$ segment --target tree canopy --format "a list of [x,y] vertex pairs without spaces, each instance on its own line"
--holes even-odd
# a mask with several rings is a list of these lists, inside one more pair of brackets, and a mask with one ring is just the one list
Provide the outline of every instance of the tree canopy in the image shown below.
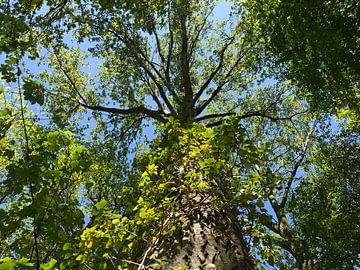
[[355,1],[328,0],[324,1],[255,0],[233,1],[152,0],[148,1],[16,0],[0,2],[0,80],[0,269],[174,269],[354,269],[360,266],[360,192],[359,169],[360,159],[359,24],[359,4]]

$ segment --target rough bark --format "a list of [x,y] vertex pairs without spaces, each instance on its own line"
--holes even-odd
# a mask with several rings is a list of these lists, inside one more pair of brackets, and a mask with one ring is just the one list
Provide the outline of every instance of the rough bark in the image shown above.
[[230,270],[253,269],[252,262],[243,243],[240,229],[235,224],[233,218],[223,210],[215,207],[208,197],[207,193],[192,194],[186,199],[179,203],[185,205],[184,209],[178,211],[177,216],[181,228],[172,235],[161,242],[155,252],[152,254],[151,259],[159,259],[168,264],[161,269],[175,269],[179,267],[187,267],[183,269],[192,269],[196,270],[205,269]]
[[[147,269],[182,270],[211,270],[243,270],[254,269],[253,262],[249,254],[242,237],[241,227],[236,219],[236,210],[231,206],[226,207],[219,203],[213,203],[215,197],[226,203],[226,199],[221,190],[220,181],[211,180],[203,176],[200,181],[205,182],[209,188],[184,188],[173,202],[173,210],[171,214],[177,229],[171,234],[164,237],[159,241],[157,245],[148,256],[149,260]],[[199,170],[198,165],[191,162],[174,173],[178,177],[183,178],[189,170]]]

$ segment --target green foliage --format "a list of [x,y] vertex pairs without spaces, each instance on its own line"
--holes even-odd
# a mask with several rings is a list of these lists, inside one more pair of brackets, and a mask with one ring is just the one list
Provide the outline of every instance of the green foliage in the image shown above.
[[[259,153],[244,133],[244,129],[240,127],[236,121],[229,121],[215,131],[197,123],[186,128],[182,127],[178,121],[171,120],[162,134],[154,141],[151,149],[135,159],[138,173],[133,176],[134,182],[127,183],[122,189],[121,197],[117,199],[116,205],[121,205],[125,212],[119,214],[109,208],[109,204],[106,200],[98,201],[93,209],[94,221],[82,232],[78,245],[65,244],[63,248],[66,254],[62,264],[65,269],[82,265],[98,269],[115,269],[130,266],[148,247],[156,244],[159,240],[172,234],[186,224],[188,220],[182,220],[181,225],[173,216],[178,210],[174,202],[179,195],[190,193],[195,190],[211,190],[213,203],[217,204],[225,202],[223,196],[230,198],[235,196],[228,192],[237,193],[237,189],[230,186],[236,184],[231,181],[231,167],[229,163],[229,149],[237,145],[240,151],[245,151],[249,160],[254,164],[259,163]],[[226,203],[221,207],[231,207],[239,204],[246,206],[248,200],[254,200],[256,196],[245,193],[237,196],[237,199]],[[203,180],[204,176],[208,179],[215,179],[213,184]],[[200,165],[197,169],[187,170],[194,164]],[[250,147],[253,151],[248,151]]]
[[[171,258],[158,258],[156,253],[167,240],[172,241],[192,221],[183,211],[191,211],[197,194],[206,194],[212,208],[227,214],[240,233],[246,258],[252,256],[258,269],[352,269],[359,265],[358,201],[359,125],[359,4],[354,1],[266,0],[224,1],[162,0],[140,1],[117,0],[113,1],[35,1],[16,0],[0,2],[0,50],[2,54],[0,96],[0,263],[0,269],[139,269],[143,266],[152,269],[160,269],[171,263]],[[223,19],[217,10],[229,7],[228,18]],[[174,269],[191,269],[190,265],[177,265]]]
[[39,103],[37,104],[42,105],[44,104],[44,92],[45,90],[43,86],[37,81],[29,80],[25,80],[23,87],[24,91],[24,98],[25,100],[29,100],[31,104]]
[[[38,245],[43,248],[47,245],[48,249],[41,249],[41,256],[49,256],[58,258],[62,243],[69,241],[74,237],[74,230],[82,228],[84,215],[80,209],[77,191],[81,186],[85,172],[89,165],[89,153],[85,147],[77,142],[69,131],[53,131],[39,125],[30,120],[22,121],[6,114],[2,119],[9,123],[0,140],[1,149],[0,153],[1,167],[0,165],[1,189],[0,196],[2,205],[0,215],[2,222],[0,226],[0,235],[2,242],[0,249],[1,256],[15,256],[14,260],[7,260],[1,265],[10,269],[16,265],[30,266],[34,265],[33,258],[29,257],[29,250],[33,249],[32,234],[35,229],[38,234]],[[28,149],[23,142],[24,130],[24,123],[27,130]],[[53,269],[55,259],[48,264],[41,265],[45,269]],[[19,107],[15,106],[11,108],[14,115],[18,115]],[[25,117],[30,117],[31,113],[25,112]],[[28,259],[15,259],[28,256]]]
[[301,86],[301,95],[306,98],[313,106],[321,111],[328,111],[335,112],[343,108],[349,108],[359,114],[359,105],[360,99],[358,86],[360,65],[360,56],[358,47],[360,6],[356,1],[337,1],[307,0],[297,1],[285,0],[273,1],[261,0],[259,1],[248,1],[249,9],[257,19],[262,33],[266,38],[267,53],[274,58],[270,59],[284,66],[283,70],[287,78],[295,80],[297,84]]
[[359,174],[358,167],[360,155],[359,142],[355,134],[343,134],[343,140],[336,137],[330,142],[322,144],[322,149],[315,158],[314,164],[315,164],[314,170],[307,181],[302,181],[294,192],[294,197],[291,203],[291,207],[297,227],[300,233],[304,238],[311,251],[315,253],[324,268],[347,269],[353,269],[353,266],[359,264],[358,252],[360,248],[358,240],[360,233],[360,229],[354,224],[359,224],[360,220],[358,214],[360,210],[359,199],[360,190],[359,181]]

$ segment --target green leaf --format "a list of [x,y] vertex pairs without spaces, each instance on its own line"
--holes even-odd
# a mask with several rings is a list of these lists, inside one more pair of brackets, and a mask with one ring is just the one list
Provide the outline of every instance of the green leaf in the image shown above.
[[3,109],[1,109],[0,112],[0,117],[2,117],[6,116],[11,115],[11,111],[7,108]]
[[63,249],[64,251],[72,249],[71,248],[71,243],[65,243],[63,247]]
[[1,264],[0,265],[0,270],[11,270],[15,269],[16,263],[16,261],[8,257],[5,258],[0,260]]
[[101,200],[101,201],[95,204],[95,206],[98,210],[102,209],[107,205],[107,201],[105,200]]
[[26,266],[34,266],[34,264],[29,262],[31,260],[27,258],[21,258],[21,259],[17,261],[18,266],[19,265]]
[[84,259],[84,255],[81,254],[77,256],[75,260],[78,261],[82,261]]
[[49,263],[45,264],[46,263],[43,263],[40,265],[43,270],[52,270],[57,262],[57,260],[53,259],[51,259]]
[[23,86],[24,92],[23,91],[24,97],[25,99],[30,101],[31,104],[33,104],[37,103],[41,105],[45,104],[44,103],[44,95],[45,89],[41,84],[40,82],[32,80],[26,79]]

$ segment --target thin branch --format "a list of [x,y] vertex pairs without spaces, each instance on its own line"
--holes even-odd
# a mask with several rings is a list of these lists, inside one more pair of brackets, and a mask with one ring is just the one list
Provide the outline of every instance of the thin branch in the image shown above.
[[282,201],[281,199],[280,207],[284,208],[287,202],[291,187],[296,175],[299,168],[304,159],[310,143],[311,136],[314,130],[314,125],[309,131],[307,134],[303,148],[300,158],[295,164],[291,172],[290,178],[288,181],[284,191]]
[[210,16],[214,9],[214,6],[212,6],[209,13],[205,16],[199,29],[196,34],[191,43],[189,55],[191,57],[195,48],[197,42],[198,42],[200,34],[201,34],[205,26],[209,16]]
[[[30,162],[30,152],[29,139],[26,125],[25,118],[23,99],[22,93],[20,85],[20,75],[18,75],[18,81],[17,79],[20,101],[21,115],[24,133],[25,141],[25,148],[26,146],[25,155],[26,163],[29,164]],[[40,261],[39,254],[38,237],[37,224],[36,211],[34,211],[33,218],[33,232],[34,244],[36,260],[36,270],[40,270]],[[32,204],[33,206],[35,201],[34,190],[34,185],[35,185],[31,180],[31,178],[26,178],[29,183],[29,187],[31,198]],[[21,74],[20,69],[18,66],[18,74]],[[31,256],[32,258],[32,253]]]
[[149,76],[154,82],[158,89],[161,97],[162,99],[165,103],[167,107],[170,111],[172,115],[172,116],[176,116],[177,114],[173,106],[167,97],[165,92],[161,84],[157,81],[155,77],[149,69],[147,69],[147,67],[143,65],[142,67]]
[[164,71],[165,79],[164,81],[165,85],[170,93],[174,98],[177,103],[180,103],[180,100],[177,94],[172,88],[170,76],[169,72],[170,64],[170,56],[172,51],[173,41],[173,35],[171,30],[169,28],[170,34],[170,39],[168,51],[168,56],[166,60],[165,57],[162,53],[160,40],[157,34],[156,30],[154,30],[155,38],[156,38],[156,42],[160,57],[162,62],[162,66]]
[[154,27],[154,34],[156,42],[157,49],[159,54],[159,56],[163,65],[165,65],[166,61],[164,56],[162,52],[162,48],[159,36],[158,35],[156,29],[156,27]]
[[95,269],[91,267],[86,263],[83,264],[90,270],[94,270]]
[[121,132],[119,137],[122,138],[126,135],[126,133],[130,131],[135,125],[136,123],[141,122],[142,122],[142,120],[146,117],[142,116],[144,117],[140,117],[134,120],[130,125],[130,126]]
[[[158,81],[155,76],[151,71],[145,64],[144,62],[145,62],[150,65],[151,69],[155,71],[156,75],[160,77],[161,80],[165,81],[163,77],[156,67],[155,66],[153,62],[148,59],[143,51],[137,46],[136,45],[134,41],[128,37],[122,37],[115,31],[110,28],[107,30],[123,43],[125,44],[127,48],[131,51],[133,51],[134,53],[133,56],[140,66],[148,75],[154,82],[158,89],[161,97],[165,103],[167,107],[173,116],[176,116],[177,114],[173,106],[169,100],[165,92],[163,87]],[[134,52],[134,49],[137,50],[141,57],[135,52]]]
[[83,97],[81,93],[77,87],[75,82],[74,81],[65,69],[63,68],[62,63],[59,58],[56,52],[55,54],[56,58],[58,62],[60,70],[62,71],[70,83],[70,84],[75,91],[83,102],[83,103],[87,104],[87,102],[85,98]]
[[161,110],[163,113],[164,111],[163,107],[158,97],[152,87],[149,80],[142,74],[140,74],[143,79],[142,81],[146,84],[147,84],[149,88],[149,92],[152,98],[157,105],[159,110]]
[[[117,114],[125,115],[141,113],[145,114],[151,117],[152,118],[164,123],[166,122],[165,118],[164,118],[160,115],[164,113],[161,107],[160,107],[158,111],[148,109],[142,106],[137,107],[130,109],[126,109],[110,108],[102,106],[96,106],[88,105],[87,101],[86,100],[81,94],[75,83],[67,72],[62,66],[61,62],[57,55],[56,56],[56,57],[59,63],[59,66],[62,71],[70,83],[72,87],[79,96],[82,102],[78,102],[78,104],[88,109],[94,110],[97,111],[102,111]],[[156,81],[154,77],[153,78],[154,82],[159,86],[157,87],[161,87]],[[153,77],[153,75],[149,70],[149,74]]]
[[[207,119],[219,117],[230,116],[234,115],[237,119],[244,119],[252,117],[262,117],[272,120],[270,121],[275,121],[290,120],[294,117],[301,114],[305,113],[308,111],[303,111],[294,113],[293,115],[282,117],[272,116],[268,114],[265,113],[265,110],[261,110],[259,111],[255,111],[246,113],[241,115],[237,115],[236,113],[230,113],[232,112],[222,114],[218,114],[206,115],[202,117],[200,117],[196,119],[198,122]],[[211,123],[207,124],[208,127],[212,127],[217,126],[223,123],[224,119]]]
[[194,104],[200,98],[204,91],[209,85],[215,76],[223,66],[224,60],[224,56],[225,52],[230,45],[233,41],[234,40],[233,38],[227,43],[226,43],[220,53],[220,59],[218,64],[215,70],[210,74],[208,78],[205,82],[201,87],[199,91],[195,94],[194,100]]
[[132,264],[139,266],[140,266],[140,264],[129,260],[123,259],[121,259],[121,261]]
[[133,41],[132,43],[136,49],[137,49],[140,54],[142,58],[154,71],[159,78],[163,81],[164,81],[164,78],[160,72],[156,67],[153,61],[150,61],[146,55],[140,48],[141,47],[137,47],[135,43]]
[[195,119],[197,121],[195,122],[200,122],[204,120],[215,118],[225,117],[235,115],[237,114],[234,112],[229,112],[227,113],[211,114],[206,115],[199,117]]
[[137,269],[140,270],[143,268],[144,264],[145,261],[149,252],[151,251],[152,247],[151,245],[146,251],[142,259],[142,260]]
[[0,204],[2,204],[10,193],[8,193],[4,195],[0,198]]
[[[196,115],[197,115],[201,114],[206,107],[212,102],[222,89],[224,85],[228,83],[228,79],[232,74],[234,69],[236,68],[243,58],[245,54],[246,53],[244,53],[240,55],[235,62],[235,63],[229,70],[225,76],[223,80],[218,86],[212,93],[210,97],[201,104],[200,107],[198,107],[196,111]],[[244,40],[243,45],[245,42]]]
[[[39,16],[39,21],[44,20],[45,18],[49,19],[46,21],[46,28],[49,28],[51,25],[56,19],[56,17],[62,10],[66,5],[68,1],[66,0],[64,0],[54,7],[50,7],[46,14],[42,15],[44,16]],[[30,24],[34,26],[36,25],[34,24],[33,23],[33,14],[30,19]],[[41,5],[37,5],[38,8]],[[34,15],[36,9],[34,9]]]

